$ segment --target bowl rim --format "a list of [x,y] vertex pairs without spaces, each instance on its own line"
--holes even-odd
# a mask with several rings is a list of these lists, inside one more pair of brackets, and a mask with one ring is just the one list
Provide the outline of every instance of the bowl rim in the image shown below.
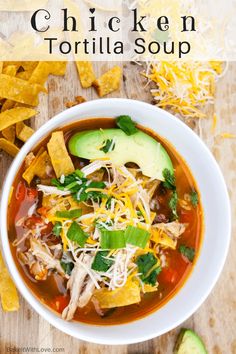
[[[229,248],[231,232],[231,214],[230,201],[225,181],[219,166],[209,149],[196,133],[176,117],[170,113],[148,103],[141,101],[122,98],[110,98],[105,99],[98,99],[83,103],[79,105],[63,111],[56,115],[41,126],[30,138],[23,146],[13,161],[8,171],[3,185],[0,206],[0,217],[1,223],[0,227],[1,239],[0,238],[4,258],[11,275],[19,291],[29,304],[33,307],[35,311],[51,324],[63,332],[79,339],[98,344],[117,345],[137,343],[154,338],[163,334],[178,326],[193,314],[207,298],[215,285],[223,269]],[[174,321],[171,325],[160,330],[156,334],[155,329],[147,335],[140,334],[134,338],[127,339],[123,338],[117,340],[102,337],[94,338],[89,335],[77,333],[68,326],[63,325],[64,320],[58,320],[58,317],[53,314],[52,311],[48,311],[26,285],[18,270],[11,253],[7,229],[7,213],[8,199],[12,183],[27,153],[43,139],[48,134],[61,126],[65,126],[72,122],[74,114],[79,114],[87,108],[90,110],[94,108],[95,112],[98,106],[106,105],[111,107],[118,104],[134,104],[140,109],[144,109],[154,110],[158,113],[165,116],[173,121],[173,125],[177,125],[193,138],[201,147],[210,160],[215,171],[218,175],[224,197],[224,206],[227,219],[225,222],[226,227],[224,249],[222,249],[222,255],[218,263],[218,267],[207,289],[199,298],[193,307],[178,320]],[[108,327],[115,329],[117,327],[128,327],[135,322],[131,322],[127,324],[104,326],[100,326],[85,324],[82,325],[102,328],[106,331]],[[137,323],[143,320],[142,318],[135,321]],[[149,313],[145,318],[152,316]],[[192,272],[187,281],[192,277]],[[84,119],[79,116],[78,120]],[[194,268],[198,265],[196,261]],[[145,122],[141,123],[145,126]],[[158,310],[153,313],[160,311]]]

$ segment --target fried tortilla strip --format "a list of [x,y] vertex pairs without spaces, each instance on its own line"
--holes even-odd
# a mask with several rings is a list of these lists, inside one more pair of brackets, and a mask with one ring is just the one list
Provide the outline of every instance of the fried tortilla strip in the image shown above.
[[114,66],[113,68],[94,81],[93,84],[99,96],[102,97],[114,91],[119,89],[121,81],[122,73],[122,69],[118,66]]
[[26,120],[36,115],[37,112],[34,109],[21,107],[16,107],[18,108],[13,108],[4,112],[0,113],[0,131],[16,123],[21,121]]
[[29,83],[44,85],[46,82],[50,74],[55,75],[63,75],[65,74],[67,62],[39,62],[35,69],[34,70],[29,80]]
[[129,279],[124,286],[111,291],[105,288],[98,290],[94,293],[94,297],[98,300],[100,308],[109,308],[125,306],[133,304],[140,302],[141,299],[140,294],[140,289],[138,283]]
[[2,134],[4,138],[5,138],[9,141],[13,143],[14,143],[15,139],[16,133],[15,125],[12,125],[8,127],[3,130],[2,129]]
[[9,65],[5,67],[4,67],[2,71],[2,73],[7,75],[15,77],[14,76],[16,75],[17,71],[17,66],[15,65]]
[[75,171],[74,166],[70,157],[67,151],[66,144],[65,146],[64,136],[62,131],[56,131],[58,132],[53,132],[50,140],[48,144],[47,144],[49,155],[51,159],[52,164],[57,177],[58,179],[62,174],[66,175],[71,173]]
[[25,142],[33,135],[34,131],[33,129],[22,122],[18,122],[16,125],[16,135],[18,139],[24,142]]
[[10,155],[14,157],[15,157],[20,150],[17,146],[12,143],[4,138],[0,138],[0,151],[1,149],[3,150],[9,154]]
[[2,107],[1,112],[3,112],[11,109],[15,107],[16,103],[17,102],[11,101],[13,100],[6,99],[3,104]]
[[5,98],[21,103],[27,104],[33,106],[37,106],[38,104],[38,94],[42,91],[44,91],[44,89],[41,85],[35,84],[31,84],[28,82],[24,80],[18,78],[3,74],[0,74],[0,97]]
[[3,67],[3,63],[4,62],[0,61],[0,75],[2,73]]
[[16,77],[20,79],[28,81],[30,78],[32,74],[32,72],[28,70],[26,71],[22,71],[16,74]]
[[88,61],[77,61],[76,64],[80,80],[81,84],[81,85],[83,88],[87,88],[91,87],[93,83],[96,78],[95,74],[93,69],[92,62]]
[[2,307],[4,311],[17,311],[19,308],[19,299],[16,288],[12,280],[4,263],[2,256],[0,252],[0,295],[1,299]]
[[48,151],[44,151],[40,154],[38,156],[37,154],[35,158],[29,166],[25,171],[22,176],[27,182],[29,185],[34,177],[34,176],[38,176],[40,178],[47,178],[50,174],[52,170],[52,166],[50,158],[47,152]]
[[61,76],[65,75],[67,66],[67,62],[65,61],[50,61],[52,62],[48,62],[50,66],[50,74],[54,75]]
[[20,61],[20,66],[22,66],[25,71],[31,71],[31,74],[36,67],[37,67],[38,63],[37,61],[22,61],[21,63]]

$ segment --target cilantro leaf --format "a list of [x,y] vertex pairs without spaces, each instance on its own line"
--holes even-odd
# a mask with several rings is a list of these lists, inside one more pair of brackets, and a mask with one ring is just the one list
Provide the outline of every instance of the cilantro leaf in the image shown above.
[[71,275],[71,273],[74,267],[74,263],[73,262],[67,263],[66,263],[62,261],[60,262],[61,266],[65,272],[66,274]]
[[144,280],[144,282],[149,284],[153,286],[155,286],[157,281],[157,277],[159,273],[160,273],[162,269],[161,266],[156,267],[152,272],[151,272],[149,276],[147,276]]
[[162,172],[162,174],[165,180],[163,183],[163,186],[168,189],[175,190],[176,188],[176,182],[174,173],[171,173],[169,169],[165,168]]
[[116,118],[116,123],[119,128],[125,132],[125,134],[129,136],[134,134],[139,130],[136,127],[136,125],[132,120],[130,116],[126,115],[123,115]]
[[169,203],[168,203],[172,213],[172,220],[174,220],[178,219],[177,208],[178,200],[178,196],[176,190],[174,191],[173,192],[169,201]]
[[195,255],[195,249],[190,247],[184,246],[186,245],[181,245],[179,248],[179,252],[191,262],[193,262]]
[[74,221],[71,225],[67,233],[67,238],[76,243],[81,247],[83,247],[88,237],[88,236],[82,229],[79,224],[78,224]]
[[157,260],[155,256],[152,253],[148,252],[148,253],[141,255],[137,257],[136,263],[138,266],[138,271],[143,274],[140,277],[143,282],[149,284],[153,286],[155,285],[157,280],[157,276],[160,272],[161,271],[161,267],[157,265]]
[[96,271],[105,272],[109,269],[114,262],[113,260],[105,258],[106,257],[108,256],[109,252],[107,251],[100,251],[95,255],[91,268]]
[[104,152],[105,153],[107,153],[114,150],[115,146],[115,144],[114,144],[112,139],[107,139],[107,140],[103,142],[103,146],[100,150]]
[[197,206],[199,201],[198,194],[195,190],[193,190],[190,195],[190,199],[193,206],[195,207]]
[[54,226],[52,230],[53,234],[57,237],[59,237],[61,232],[62,226],[61,222],[57,221]]

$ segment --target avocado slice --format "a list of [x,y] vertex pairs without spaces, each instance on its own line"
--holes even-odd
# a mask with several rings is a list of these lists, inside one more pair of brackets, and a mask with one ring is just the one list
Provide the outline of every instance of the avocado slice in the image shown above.
[[[79,132],[72,136],[69,142],[69,150],[72,155],[87,159],[97,159],[107,157],[109,157],[114,164],[120,166],[130,162],[136,163],[140,168],[144,175],[153,178],[163,181],[164,179],[162,173],[164,169],[168,168],[172,174],[173,172],[173,166],[170,158],[168,154],[161,144],[147,134],[141,131],[139,131],[130,136],[126,135],[121,129],[115,129],[94,130]],[[113,145],[114,149],[106,153],[100,150],[106,140],[113,140],[115,145]]]
[[175,346],[174,353],[175,354],[207,354],[207,351],[200,337],[193,331],[189,329],[182,329],[179,335]]

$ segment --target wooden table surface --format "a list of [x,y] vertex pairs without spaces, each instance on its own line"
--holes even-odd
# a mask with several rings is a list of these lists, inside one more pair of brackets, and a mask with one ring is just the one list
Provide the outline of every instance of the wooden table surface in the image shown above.
[[[70,354],[96,354],[102,353],[121,354],[151,353],[171,354],[175,340],[180,328],[177,328],[162,336],[149,341],[138,344],[126,346],[105,346],[92,344],[77,340],[61,332],[50,325],[33,310],[23,298],[20,298],[20,311],[13,313],[3,313],[0,308],[0,354],[4,354],[13,350],[23,353],[23,347],[33,347],[27,351],[31,353],[36,352],[34,348],[41,350],[48,348],[55,351]],[[222,274],[210,296],[194,315],[180,326],[192,328],[202,336],[210,353],[236,354],[236,260],[236,223],[233,217],[233,235],[229,254]],[[215,109],[220,119],[214,137],[209,129],[212,123],[210,119],[201,120],[201,125],[196,124],[195,129],[209,146],[220,165],[224,174],[228,187],[232,203],[232,215],[236,216],[236,139],[222,139],[219,134],[223,132],[236,133],[236,63],[230,63],[226,75],[218,81],[216,96]],[[48,81],[48,95],[43,94],[40,98],[39,114],[32,126],[37,128],[53,116],[65,109],[65,102],[73,100],[75,96],[82,95],[88,100],[98,98],[93,89],[82,90],[77,75],[74,63],[68,63],[66,77],[50,77]],[[115,92],[108,97],[126,97],[151,102],[152,100],[148,87],[144,88],[143,79],[140,75],[141,66],[124,63],[124,79],[120,92]],[[5,153],[0,152],[0,186],[2,186],[3,179],[12,160]],[[114,64],[101,62],[93,64],[98,75]]]

